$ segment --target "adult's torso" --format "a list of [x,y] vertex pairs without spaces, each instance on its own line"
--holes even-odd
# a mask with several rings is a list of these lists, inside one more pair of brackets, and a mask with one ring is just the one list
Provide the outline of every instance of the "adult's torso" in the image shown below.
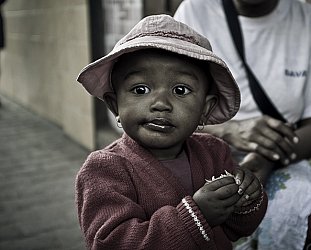
[[[311,117],[311,106],[310,102],[311,96],[311,80],[310,73],[311,43],[311,6],[304,5],[298,1],[290,0],[281,0],[274,12],[263,17],[255,18],[248,18],[243,16],[239,16],[240,23],[243,31],[246,59],[259,81],[262,85],[266,92],[281,112],[291,123],[303,118]],[[222,58],[228,65],[240,88],[242,100],[241,109],[235,117],[235,119],[245,119],[261,115],[249,89],[247,77],[242,63],[236,51],[229,31],[221,4],[221,0],[205,1],[207,0],[185,0],[175,14],[176,19],[186,23],[193,28],[207,37],[210,41],[214,52]]]

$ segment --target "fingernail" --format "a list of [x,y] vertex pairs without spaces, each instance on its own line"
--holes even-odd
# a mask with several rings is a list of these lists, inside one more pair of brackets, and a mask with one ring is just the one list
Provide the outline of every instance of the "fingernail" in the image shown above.
[[243,189],[241,188],[238,189],[238,194],[241,195],[243,194]]
[[299,141],[299,138],[298,137],[295,137],[294,136],[293,141],[296,145]]
[[252,150],[256,150],[258,148],[258,144],[256,143],[251,142],[249,145]]
[[287,159],[284,160],[284,165],[287,165],[291,162]]
[[273,157],[275,160],[279,160],[280,158],[281,157],[277,154],[274,154]]
[[241,180],[239,178],[235,178],[235,181],[237,185],[240,185],[241,184]]
[[292,160],[296,159],[297,155],[294,153],[292,153],[290,157]]

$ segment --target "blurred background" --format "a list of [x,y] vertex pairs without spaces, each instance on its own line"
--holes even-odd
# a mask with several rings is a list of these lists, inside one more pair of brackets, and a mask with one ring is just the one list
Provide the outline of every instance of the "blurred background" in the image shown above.
[[74,201],[74,181],[77,172],[90,152],[106,145],[119,136],[119,133],[109,121],[109,116],[104,104],[88,95],[76,80],[77,75],[84,66],[106,54],[121,37],[126,33],[143,17],[150,14],[162,13],[173,14],[181,0],[33,0],[0,0],[4,43],[0,51],[0,194],[0,250],[17,249],[30,250],[39,249],[85,249],[78,223]]
[[143,16],[159,13],[167,13],[172,15],[182,0],[162,0],[158,1],[142,0],[56,0],[5,0],[1,7],[4,25],[5,46],[1,51],[1,75],[0,94],[4,96],[61,127],[65,134],[81,145],[91,150],[100,145],[98,134],[107,124],[105,108],[98,102],[86,94],[84,90],[75,80],[80,70],[88,63],[103,56],[112,49],[115,43],[137,23]]

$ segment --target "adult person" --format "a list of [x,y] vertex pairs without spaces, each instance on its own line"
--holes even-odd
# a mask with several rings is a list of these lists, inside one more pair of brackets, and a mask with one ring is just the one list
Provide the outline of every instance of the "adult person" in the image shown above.
[[255,237],[258,242],[258,249],[301,249],[311,242],[310,237],[311,232],[308,228],[308,217],[311,213],[311,168],[308,160],[311,156],[311,57],[311,5],[302,2],[290,0],[233,0],[241,27],[244,43],[244,49],[246,61],[267,94],[279,111],[286,118],[287,123],[262,114],[253,98],[249,85],[246,70],[236,49],[229,30],[221,0],[208,1],[204,0],[184,0],[175,13],[175,19],[182,21],[209,38],[214,52],[226,61],[239,85],[242,96],[241,109],[233,120],[216,126],[205,126],[204,131],[221,137],[238,150],[244,154],[241,161],[255,172],[266,184],[266,189],[270,198],[267,213]]
[[[4,28],[4,23],[2,15],[2,11],[1,7],[3,3],[7,0],[0,0],[0,53],[1,51],[5,46],[5,40],[4,33],[5,35]],[[1,99],[0,101],[0,107],[2,106]],[[1,73],[1,68],[0,70],[0,75]]]

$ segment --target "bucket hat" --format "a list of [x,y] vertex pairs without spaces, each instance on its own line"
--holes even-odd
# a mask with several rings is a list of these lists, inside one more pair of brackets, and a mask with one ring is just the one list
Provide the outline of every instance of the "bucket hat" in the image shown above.
[[218,100],[208,119],[207,124],[219,124],[231,119],[237,112],[240,106],[240,91],[229,69],[224,61],[213,53],[211,46],[207,38],[201,35],[185,24],[177,21],[169,15],[160,14],[162,15],[153,15],[146,17],[136,24],[128,34],[118,41],[110,53],[83,68],[78,76],[77,81],[81,83],[90,94],[104,101],[106,94],[113,91],[111,80],[111,72],[115,63],[121,55],[143,49],[156,48],[187,56],[199,60],[208,62],[207,70],[209,70],[213,79]]

